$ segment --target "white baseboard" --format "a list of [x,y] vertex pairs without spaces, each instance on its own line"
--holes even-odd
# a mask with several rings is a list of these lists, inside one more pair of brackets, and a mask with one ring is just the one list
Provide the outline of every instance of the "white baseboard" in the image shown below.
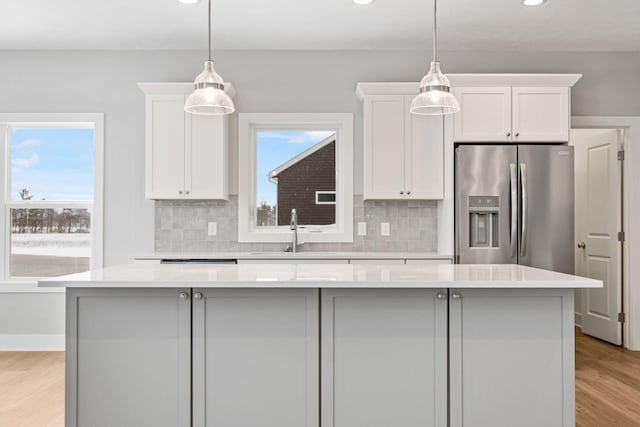
[[575,326],[582,328],[581,327],[581,320],[582,318],[581,313],[575,312],[574,315],[575,315],[574,320],[575,318]]
[[64,334],[34,335],[20,335],[8,334],[6,335],[0,335],[0,351],[65,351],[65,338]]

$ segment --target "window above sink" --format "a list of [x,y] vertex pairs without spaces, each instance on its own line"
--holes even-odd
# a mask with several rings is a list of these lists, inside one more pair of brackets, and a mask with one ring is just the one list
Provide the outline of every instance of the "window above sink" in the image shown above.
[[300,240],[304,242],[353,242],[353,118],[351,114],[239,114],[239,242],[288,242],[291,238],[290,222],[292,208],[297,210]]

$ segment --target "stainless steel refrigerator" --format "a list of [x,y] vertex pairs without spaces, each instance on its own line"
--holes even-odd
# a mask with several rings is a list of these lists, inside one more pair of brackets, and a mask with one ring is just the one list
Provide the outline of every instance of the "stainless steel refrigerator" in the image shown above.
[[498,263],[516,263],[570,274],[574,274],[574,164],[573,147],[558,145],[461,145],[456,148],[455,186],[456,228],[456,262],[465,264]]

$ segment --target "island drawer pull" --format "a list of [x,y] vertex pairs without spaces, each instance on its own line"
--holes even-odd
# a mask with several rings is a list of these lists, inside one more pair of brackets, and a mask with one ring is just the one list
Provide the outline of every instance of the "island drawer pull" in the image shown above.
[[201,300],[203,297],[202,293],[198,292],[196,293],[194,293],[193,298],[197,300]]
[[451,296],[453,300],[458,300],[462,298],[462,295],[458,292],[453,292]]
[[182,300],[187,300],[189,296],[189,294],[185,292],[181,292],[179,295],[179,298]]
[[436,298],[440,300],[444,300],[447,299],[447,295],[446,292],[439,292],[438,294],[437,292]]

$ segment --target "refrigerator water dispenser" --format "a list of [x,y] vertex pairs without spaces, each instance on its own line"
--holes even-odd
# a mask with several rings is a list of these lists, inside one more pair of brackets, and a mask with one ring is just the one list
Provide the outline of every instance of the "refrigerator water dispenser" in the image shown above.
[[499,247],[499,196],[469,196],[469,229],[470,233],[469,242],[469,246],[473,248],[494,248]]

